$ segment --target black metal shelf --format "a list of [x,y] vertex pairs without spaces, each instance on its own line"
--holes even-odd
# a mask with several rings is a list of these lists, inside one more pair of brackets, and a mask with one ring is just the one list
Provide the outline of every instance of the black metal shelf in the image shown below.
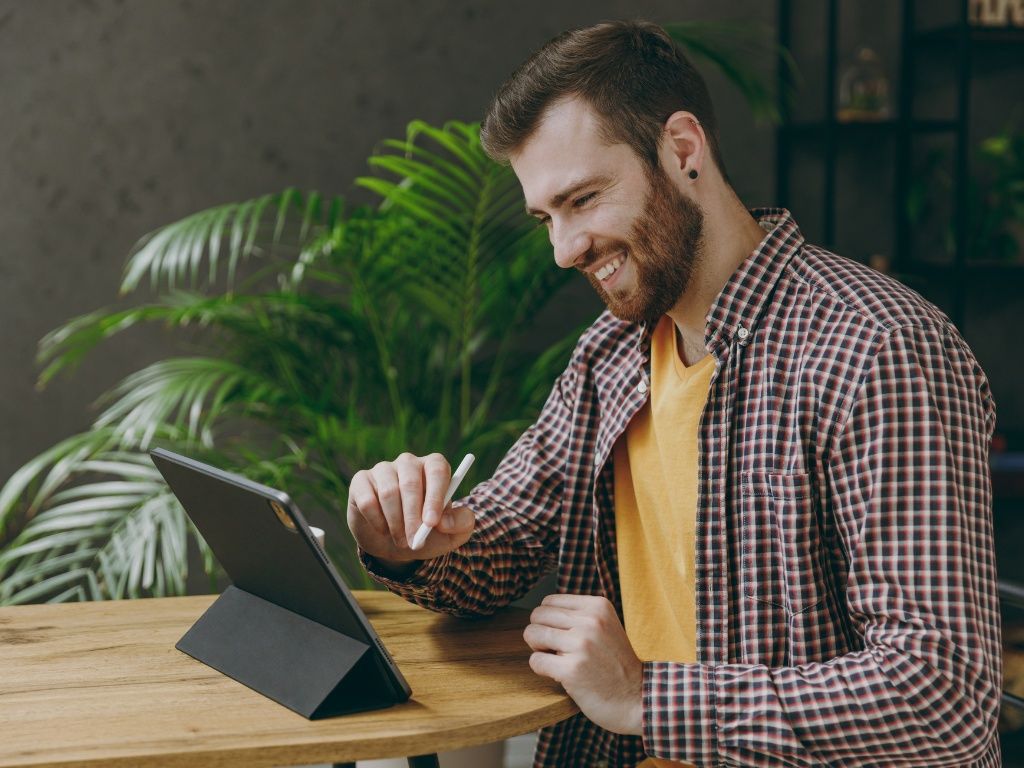
[[[891,273],[931,277],[951,288],[951,307],[944,308],[960,331],[964,330],[967,287],[980,277],[1016,279],[1024,273],[1024,265],[969,260],[967,192],[969,153],[969,106],[974,62],[986,48],[1024,45],[1024,27],[979,27],[969,24],[967,1],[959,0],[957,24],[925,30],[916,29],[916,0],[901,0],[899,103],[893,107],[894,117],[878,121],[839,122],[836,87],[838,54],[839,0],[827,0],[824,29],[825,51],[825,119],[797,121],[781,125],[777,133],[776,157],[777,201],[782,207],[790,207],[791,157],[798,141],[804,145],[812,141],[822,154],[822,232],[818,240],[824,247],[835,250],[836,216],[837,157],[842,147],[874,140],[883,141],[895,140],[894,188],[892,216],[895,237]],[[915,138],[926,134],[951,136],[954,146],[952,220],[955,243],[952,263],[939,265],[921,261],[914,256],[913,226],[909,220],[906,204],[911,187],[911,159]],[[915,69],[920,57],[928,67],[936,55],[951,56],[956,67],[957,93],[955,118],[941,120],[923,120],[914,118]],[[791,0],[779,0],[778,40],[781,47],[789,51],[792,23]],[[787,67],[779,67],[778,93],[790,93],[793,87]]]

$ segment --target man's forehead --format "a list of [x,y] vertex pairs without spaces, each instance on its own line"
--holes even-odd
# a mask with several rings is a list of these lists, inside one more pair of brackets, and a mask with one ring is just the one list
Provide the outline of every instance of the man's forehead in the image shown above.
[[600,119],[590,107],[578,99],[567,99],[554,104],[546,110],[536,129],[517,151],[510,156],[510,162],[523,187],[528,207],[546,206],[550,199],[570,186],[591,177],[614,177],[626,172],[630,164],[638,161],[631,147],[623,143],[609,144],[602,133]]
[[534,130],[514,155],[534,154],[545,151],[560,152],[571,146],[607,147],[609,144],[603,131],[601,119],[589,104],[577,97],[565,97],[549,105],[541,115]]

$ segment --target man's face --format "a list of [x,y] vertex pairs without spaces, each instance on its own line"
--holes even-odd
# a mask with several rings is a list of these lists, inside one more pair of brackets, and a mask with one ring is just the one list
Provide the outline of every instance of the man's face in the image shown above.
[[661,167],[652,173],[627,144],[608,144],[599,133],[598,117],[579,100],[566,100],[553,105],[525,145],[510,161],[523,187],[528,210],[546,224],[559,266],[581,270],[612,312],[623,320],[653,322],[675,305],[686,290],[702,254],[703,213],[700,207],[676,188]]

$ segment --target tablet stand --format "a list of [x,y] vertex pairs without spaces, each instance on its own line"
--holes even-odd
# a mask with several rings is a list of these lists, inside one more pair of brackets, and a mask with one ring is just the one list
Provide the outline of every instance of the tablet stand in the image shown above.
[[232,585],[227,588],[176,644],[176,648],[241,683],[310,719],[314,719],[389,706],[394,701],[382,695],[368,645]]

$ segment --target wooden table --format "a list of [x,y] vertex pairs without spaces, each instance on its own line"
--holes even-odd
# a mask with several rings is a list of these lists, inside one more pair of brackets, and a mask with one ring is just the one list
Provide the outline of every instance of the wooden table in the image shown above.
[[81,768],[119,766],[266,766],[340,762],[429,753],[492,742],[558,722],[579,711],[556,683],[534,674],[528,665],[529,649],[521,637],[529,613],[514,608],[486,620],[463,620],[428,612],[385,592],[359,592],[355,594],[414,691],[410,701],[387,709],[315,721],[308,720],[174,649],[174,644],[214,599],[206,596],[0,608],[0,767],[53,765]]

